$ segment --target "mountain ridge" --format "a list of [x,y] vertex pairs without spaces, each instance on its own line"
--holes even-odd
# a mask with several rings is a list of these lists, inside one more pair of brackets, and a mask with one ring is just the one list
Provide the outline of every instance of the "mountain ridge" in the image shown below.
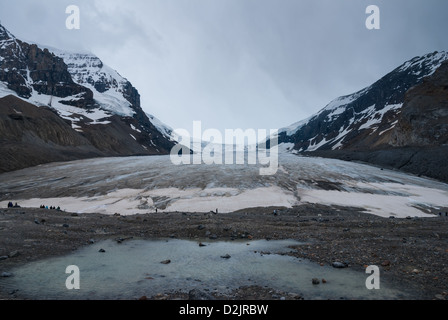
[[[446,103],[448,99],[445,91],[448,87],[448,53],[435,51],[405,62],[369,86],[349,95],[336,98],[318,112],[307,119],[279,130],[278,143],[289,143],[290,151],[298,154],[331,157],[346,160],[356,160],[406,171],[448,181],[448,168],[442,161],[448,129],[446,115],[448,111]],[[404,119],[404,113],[408,113],[410,104],[414,106],[406,121]],[[416,129],[416,119],[423,119],[418,125],[420,129]],[[426,101],[424,107],[418,107],[422,101]],[[425,142],[420,139],[421,135],[426,135]],[[432,119],[427,115],[432,108]],[[405,128],[408,133],[407,137],[403,132]],[[421,140],[419,144],[411,140]],[[431,163],[431,169],[426,165]],[[414,132],[412,139],[410,132]],[[437,132],[437,138],[433,133]]]
[[[164,127],[159,120],[155,126],[140,105],[140,96],[136,88],[116,71],[106,65],[95,54],[84,52],[79,53],[46,47],[21,41],[0,24],[0,98],[12,95],[36,106],[50,108],[74,130],[88,140],[96,150],[95,154],[103,156],[119,156],[167,154],[176,143],[166,131],[159,129]],[[0,132],[0,137],[7,137],[6,132]],[[41,125],[46,125],[46,122],[37,122]],[[7,140],[2,139],[5,146]],[[42,128],[35,128],[36,132]]]
[[[382,111],[384,116],[389,110],[383,108],[399,109],[404,100],[404,95],[409,89],[422,81],[424,77],[433,74],[443,61],[448,60],[448,52],[435,52],[419,57],[415,57],[399,66],[371,85],[351,94],[339,97],[333,100],[318,112],[303,121],[299,121],[295,129],[291,126],[280,129],[278,133],[280,142],[291,142],[295,144],[295,149],[299,151],[312,151],[326,149],[336,146],[337,142],[343,143],[344,134],[333,135],[337,132],[342,133],[351,125],[357,124],[361,129],[369,129],[367,119],[373,117]],[[369,113],[364,119],[354,117],[354,115],[364,112]],[[364,121],[355,123],[359,119]],[[353,118],[352,123],[348,122]]]

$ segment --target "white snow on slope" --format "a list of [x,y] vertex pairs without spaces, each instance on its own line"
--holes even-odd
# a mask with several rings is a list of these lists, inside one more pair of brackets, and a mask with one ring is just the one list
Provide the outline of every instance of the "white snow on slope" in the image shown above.
[[[317,137],[310,139],[310,145],[307,149],[307,151],[313,151],[317,150],[326,144],[331,143],[337,143],[332,146],[332,150],[336,150],[340,148],[343,144],[343,142],[347,134],[349,134],[353,128],[353,124],[355,124],[355,116],[361,116],[360,118],[363,120],[367,119],[367,121],[360,126],[358,130],[372,129],[371,133],[375,132],[378,128],[385,114],[390,111],[401,108],[402,104],[394,104],[392,105],[387,105],[382,109],[378,111],[375,110],[375,104],[367,108],[360,113],[353,116],[348,125],[344,125],[344,126],[340,128],[339,133],[336,137],[328,140],[324,137],[321,141],[317,142],[316,139]],[[393,121],[389,130],[397,123]],[[338,108],[334,110],[341,110],[341,108]],[[387,130],[385,130],[381,133],[383,133]]]
[[279,134],[284,132],[289,136],[293,134],[298,131],[298,130],[312,119],[312,117],[310,117],[292,124],[290,126],[279,129],[277,133]]
[[[364,112],[365,116],[364,115],[363,119],[367,119],[366,123],[365,123],[359,127],[359,130],[373,128],[373,132],[377,130],[378,126],[381,122],[383,118],[386,113],[392,110],[400,109],[402,107],[402,103],[398,104],[387,105],[382,109],[378,111],[375,111],[373,106]],[[392,128],[394,124],[391,124],[391,128]]]
[[0,97],[4,97],[8,95],[16,95],[16,93],[8,88],[6,83],[1,81],[0,82]]
[[179,137],[176,133],[172,128],[161,121],[156,117],[155,116],[148,113],[146,113],[146,114],[151,122],[158,130],[160,132],[168,139],[173,141],[177,141]]
[[61,101],[66,101],[75,100],[79,97],[74,96],[70,96],[65,98],[59,98],[48,95],[43,94],[39,94],[35,91],[33,91],[32,96],[27,100],[38,106],[50,106],[58,111],[60,116],[65,119],[71,120],[72,122],[79,118],[79,116],[83,116],[92,120],[92,124],[105,124],[110,122],[103,120],[110,117],[110,113],[100,109],[94,109],[90,111],[85,109],[72,106],[61,103]]
[[448,60],[448,52],[441,51],[443,52],[439,52],[432,54],[428,54],[424,56],[420,57],[416,57],[413,59],[404,63],[403,65],[399,67],[398,71],[403,71],[410,68],[417,67],[421,70],[422,66],[426,65],[430,67],[429,72],[425,76],[431,75],[439,68],[443,61]]
[[342,110],[336,111],[339,109],[354,101],[364,94],[369,91],[370,87],[371,86],[369,86],[355,93],[337,98],[332,101],[328,104],[321,110],[317,113],[319,114],[323,111],[333,111],[332,115],[335,115],[343,112],[343,110],[341,111]]
[[[68,67],[68,70],[75,82],[92,90],[96,102],[100,104],[102,108],[116,114],[130,117],[135,113],[131,107],[131,103],[123,96],[124,90],[124,86],[128,81],[115,70],[103,64],[101,60],[93,54],[87,53],[76,53],[60,50],[53,48],[49,48],[49,50],[64,60]],[[103,92],[99,92],[93,85],[98,82],[105,82],[111,87]]]
[[[326,111],[331,111],[331,113],[327,115],[327,119],[330,121],[345,111],[345,106],[358,98],[367,91],[370,87],[365,88],[356,93],[350,95],[344,96],[337,98],[332,101],[325,107],[318,112],[311,116],[305,119],[292,124],[289,126],[278,129],[278,134],[282,133],[286,133],[286,135],[290,136],[297,132],[301,128],[314,118],[318,116],[321,112]],[[321,146],[327,142],[323,143],[318,145]],[[314,146],[314,150],[319,147]]]
[[9,95],[13,95],[25,101],[33,104],[37,106],[45,106],[53,108],[58,112],[59,116],[72,122],[72,127],[76,129],[79,128],[76,123],[82,116],[92,120],[89,124],[107,124],[111,122],[106,120],[111,116],[111,114],[101,109],[85,110],[87,109],[80,108],[62,103],[64,101],[78,100],[79,96],[69,96],[64,98],[60,98],[49,95],[40,94],[33,90],[30,98],[26,99],[18,96],[15,92],[7,88],[7,84],[3,82],[0,82],[0,98]]

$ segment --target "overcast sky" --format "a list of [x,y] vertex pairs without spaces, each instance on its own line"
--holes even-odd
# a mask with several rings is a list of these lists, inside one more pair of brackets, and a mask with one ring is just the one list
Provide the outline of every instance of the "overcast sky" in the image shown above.
[[[174,128],[184,128],[192,132],[192,121],[202,120],[203,129],[274,129],[284,127],[308,117],[318,111],[336,97],[352,93],[369,85],[408,59],[434,51],[448,50],[448,1],[442,0],[178,0],[16,0],[12,1],[0,0],[0,21],[7,29],[19,38],[63,49],[90,51],[129,80],[140,92],[143,109]],[[380,30],[369,30],[365,27],[366,9],[372,3],[380,8]],[[65,26],[67,5],[78,5],[80,12],[80,30],[68,30]]]

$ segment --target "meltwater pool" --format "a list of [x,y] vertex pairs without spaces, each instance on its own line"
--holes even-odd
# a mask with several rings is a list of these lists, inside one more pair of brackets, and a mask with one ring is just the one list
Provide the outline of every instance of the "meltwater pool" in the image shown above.
[[[289,246],[301,244],[295,240],[211,241],[199,241],[171,239],[159,240],[129,240],[119,243],[113,240],[101,241],[82,248],[68,255],[34,262],[12,270],[13,277],[0,278],[0,285],[5,289],[27,299],[82,300],[137,299],[142,296],[148,296],[175,291],[187,292],[195,288],[211,292],[220,292],[227,293],[236,288],[247,285],[257,285],[297,294],[307,299],[406,299],[406,294],[393,288],[388,288],[387,283],[380,282],[380,290],[370,290],[365,287],[368,274],[348,268],[339,269],[328,266],[321,266],[305,259],[301,259],[285,254],[293,250]],[[66,273],[66,267],[75,265],[79,270],[79,289],[67,289],[66,280],[74,273]],[[325,279],[326,283],[312,284],[312,278]]]

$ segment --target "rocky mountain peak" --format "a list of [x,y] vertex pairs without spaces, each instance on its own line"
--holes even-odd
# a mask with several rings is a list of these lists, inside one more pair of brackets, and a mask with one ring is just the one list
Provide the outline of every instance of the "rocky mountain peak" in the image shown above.
[[416,57],[404,63],[371,85],[355,93],[337,98],[307,120],[299,122],[294,125],[279,130],[279,143],[294,143],[294,149],[300,152],[322,150],[355,149],[370,148],[387,142],[383,139],[377,138],[390,130],[396,125],[405,97],[406,92],[413,87],[421,83],[427,77],[434,73],[448,57],[448,52],[433,52],[422,56]]
[[448,181],[448,164],[446,157],[448,146],[448,53],[435,51],[409,60],[399,66],[371,85],[355,93],[337,98],[318,112],[307,119],[279,130],[278,143],[288,143],[291,152],[343,159],[363,161]]
[[4,40],[0,44],[0,55],[2,58],[0,61],[0,81],[6,82],[8,88],[17,93],[18,96],[28,99],[35,95],[41,95],[41,94],[63,98],[69,96],[77,96],[77,99],[64,100],[64,104],[87,108],[91,108],[95,104],[93,100],[93,93],[89,89],[76,84],[73,80],[63,60],[51,53],[46,49],[41,49],[35,44],[28,44],[17,39],[8,31],[2,26]]
[[4,27],[4,26],[0,24],[0,44],[2,44],[2,41],[12,40],[16,38]]
[[[140,103],[140,96],[136,88],[116,71],[103,63],[100,58],[91,53],[64,51],[37,44],[27,43],[16,38],[4,27],[0,25],[0,98],[10,95],[18,97],[36,106],[53,110],[69,128],[64,129],[81,135],[88,141],[95,152],[89,151],[88,155],[117,156],[167,154],[175,143],[158,122],[154,124],[142,109]],[[29,127],[29,131],[59,134],[49,128],[41,128],[49,123],[42,121],[33,128]],[[4,122],[10,121],[11,117],[6,116]],[[82,151],[80,157],[87,156]],[[0,118],[0,134],[2,122]],[[4,103],[10,103],[10,98]]]

